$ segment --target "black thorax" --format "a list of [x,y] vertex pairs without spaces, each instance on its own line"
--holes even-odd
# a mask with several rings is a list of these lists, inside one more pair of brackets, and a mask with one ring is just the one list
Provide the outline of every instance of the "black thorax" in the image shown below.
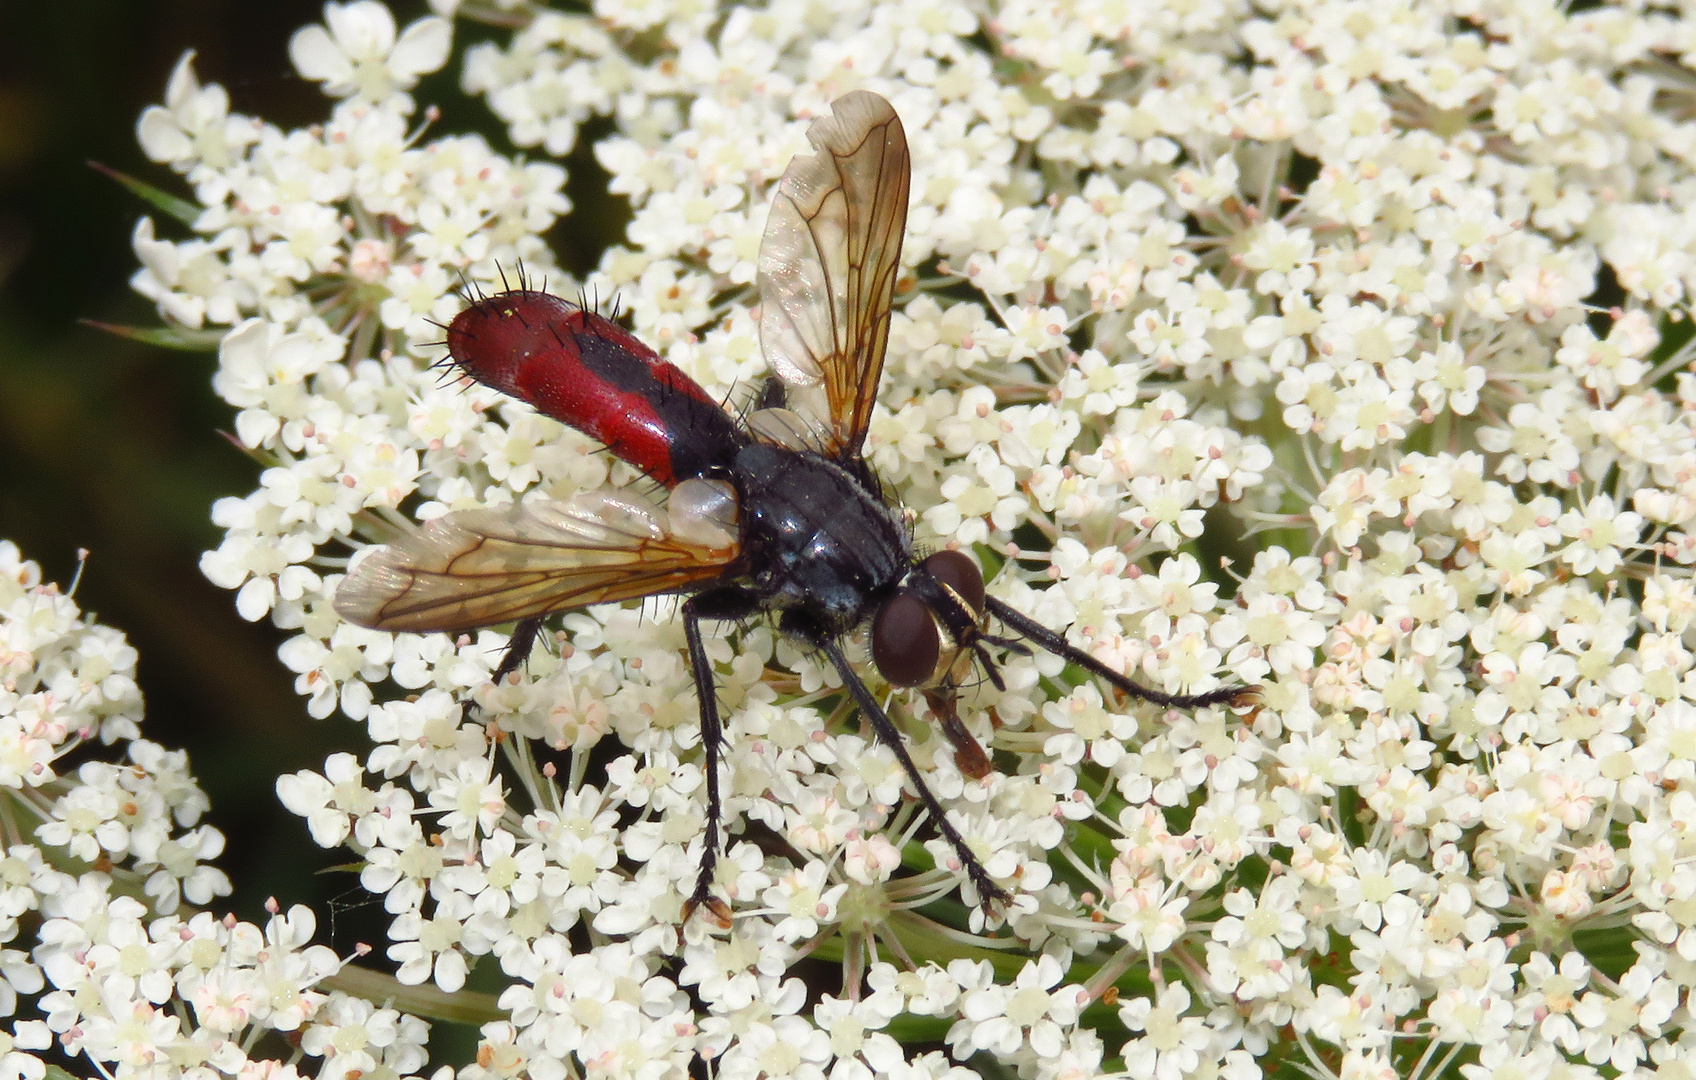
[[754,588],[775,605],[803,617],[801,623],[828,637],[839,637],[853,630],[887,598],[913,565],[911,540],[897,513],[849,470],[818,454],[754,442],[738,449],[730,474],[739,496],[742,553]]

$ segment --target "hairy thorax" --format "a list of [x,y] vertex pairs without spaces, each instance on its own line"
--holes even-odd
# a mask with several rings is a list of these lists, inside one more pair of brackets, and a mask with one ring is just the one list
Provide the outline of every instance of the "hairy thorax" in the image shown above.
[[796,612],[824,634],[842,635],[866,618],[889,595],[912,564],[911,541],[897,514],[848,470],[815,453],[754,442],[738,451],[731,471],[741,507],[742,550],[755,570],[754,586],[771,596],[777,606]]

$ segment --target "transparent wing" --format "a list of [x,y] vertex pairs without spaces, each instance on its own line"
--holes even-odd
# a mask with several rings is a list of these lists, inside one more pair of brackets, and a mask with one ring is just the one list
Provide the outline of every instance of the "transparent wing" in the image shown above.
[[831,453],[858,453],[864,438],[881,373],[908,206],[910,161],[902,123],[885,98],[858,90],[834,101],[832,115],[815,120],[807,136],[819,153],[794,157],[780,181],[760,250],[761,340],[768,363],[783,381],[799,389],[823,385]]
[[452,513],[433,520],[400,542],[383,547],[359,562],[337,589],[332,606],[350,622],[385,631],[466,630],[602,602],[621,600],[674,590],[718,576],[737,555],[734,524],[735,507],[685,490],[682,517],[674,504],[671,517],[636,498],[604,490],[565,501],[547,501]]

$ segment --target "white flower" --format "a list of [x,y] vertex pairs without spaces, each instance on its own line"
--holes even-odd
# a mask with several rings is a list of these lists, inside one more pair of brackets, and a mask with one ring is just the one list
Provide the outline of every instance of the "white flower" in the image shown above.
[[1121,1051],[1129,1071],[1158,1080],[1173,1080],[1193,1072],[1201,1062],[1201,1055],[1208,1050],[1212,1035],[1203,1017],[1187,1015],[1192,1003],[1190,992],[1180,982],[1159,991],[1157,999],[1139,997],[1123,1003],[1119,1010],[1120,1020],[1134,1033],[1142,1033],[1125,1044]]
[[439,17],[427,17],[412,23],[397,39],[394,19],[386,6],[373,0],[355,0],[348,4],[327,3],[324,10],[326,26],[310,25],[296,32],[289,43],[290,58],[304,78],[324,82],[325,93],[339,97],[354,95],[376,104],[384,104],[414,85],[419,77],[440,68],[446,62],[451,42],[451,23]]
[[1065,972],[1052,957],[1046,956],[1026,965],[1009,985],[990,983],[987,962],[968,975],[959,960],[950,966],[950,974],[962,983],[961,1020],[950,1030],[948,1038],[958,1057],[983,1049],[1005,1056],[1026,1045],[1040,1057],[1050,1057],[1061,1051],[1061,1030],[1072,1022],[1085,1000],[1081,986],[1057,986]]
[[[259,138],[260,124],[247,118],[229,115],[228,93],[219,85],[201,86],[193,69],[194,51],[189,51],[179,61],[166,88],[165,107],[150,106],[142,113],[137,132],[141,145],[151,160],[168,163],[189,172],[191,181],[204,182],[235,165],[245,148]],[[213,189],[201,188],[201,197],[218,197]]]
[[1613,499],[1599,495],[1581,510],[1570,510],[1561,516],[1558,523],[1564,535],[1575,538],[1574,542],[1562,551],[1562,558],[1579,574],[1592,573],[1611,574],[1620,566],[1622,549],[1635,546],[1643,519],[1632,511],[1617,511]]

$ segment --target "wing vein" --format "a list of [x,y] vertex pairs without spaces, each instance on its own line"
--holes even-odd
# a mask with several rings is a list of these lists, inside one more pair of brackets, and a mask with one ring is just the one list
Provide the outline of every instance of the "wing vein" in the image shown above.
[[823,452],[837,456],[858,454],[873,410],[887,345],[891,303],[898,277],[910,182],[910,162],[901,121],[885,99],[861,90],[835,101],[832,115],[815,121],[807,136],[818,153],[795,157],[780,182],[760,254],[761,342],[774,373],[800,390],[823,383],[826,415],[815,415],[813,426],[830,433]]

